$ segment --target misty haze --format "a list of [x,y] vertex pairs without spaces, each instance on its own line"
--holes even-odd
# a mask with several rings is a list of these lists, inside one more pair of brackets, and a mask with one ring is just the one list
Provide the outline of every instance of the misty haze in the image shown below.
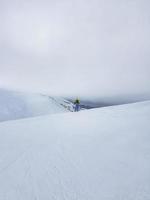
[[150,74],[150,0],[127,0],[123,1],[115,0],[36,0],[0,0],[0,200],[108,200],[150,200],[150,194]]

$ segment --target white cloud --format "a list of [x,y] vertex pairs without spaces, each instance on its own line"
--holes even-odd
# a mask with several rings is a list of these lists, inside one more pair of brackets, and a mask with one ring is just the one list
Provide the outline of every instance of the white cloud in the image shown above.
[[1,6],[0,23],[1,28],[0,39],[0,74],[1,86],[4,86],[42,92],[48,92],[52,94],[69,95],[90,95],[101,96],[141,93],[149,93],[150,83],[150,60],[149,56],[150,50],[150,40],[149,42],[150,28],[149,26],[150,20],[149,8],[150,4],[148,0],[116,1],[109,0],[105,1],[100,0],[88,1],[83,0],[41,1],[33,1],[6,0],[0,2]]

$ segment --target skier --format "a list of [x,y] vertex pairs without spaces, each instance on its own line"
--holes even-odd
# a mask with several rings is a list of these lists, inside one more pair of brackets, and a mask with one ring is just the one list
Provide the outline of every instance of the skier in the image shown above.
[[74,105],[74,111],[77,112],[80,110],[80,100],[77,98],[74,103],[75,107]]

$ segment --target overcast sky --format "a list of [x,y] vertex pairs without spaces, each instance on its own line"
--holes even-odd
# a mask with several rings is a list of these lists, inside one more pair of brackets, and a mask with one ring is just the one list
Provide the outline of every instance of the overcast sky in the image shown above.
[[150,0],[0,0],[0,87],[6,87],[16,89],[33,91],[38,92],[45,92],[54,95],[97,96],[97,97],[104,96],[134,94],[141,94],[150,95]]

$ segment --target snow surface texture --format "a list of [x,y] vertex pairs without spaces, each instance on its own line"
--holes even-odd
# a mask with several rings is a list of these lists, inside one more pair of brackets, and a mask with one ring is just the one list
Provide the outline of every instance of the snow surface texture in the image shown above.
[[0,89],[0,121],[11,120],[28,117],[32,117],[41,115],[58,113],[65,112],[67,112],[67,107],[65,107],[65,103],[66,104],[63,99],[59,98],[54,98],[43,95],[35,94],[31,94],[19,92],[10,91],[2,89]]
[[116,106],[83,111],[76,113],[67,113],[13,121],[5,122],[0,123],[0,200],[150,200],[150,101],[141,103],[120,106]]

